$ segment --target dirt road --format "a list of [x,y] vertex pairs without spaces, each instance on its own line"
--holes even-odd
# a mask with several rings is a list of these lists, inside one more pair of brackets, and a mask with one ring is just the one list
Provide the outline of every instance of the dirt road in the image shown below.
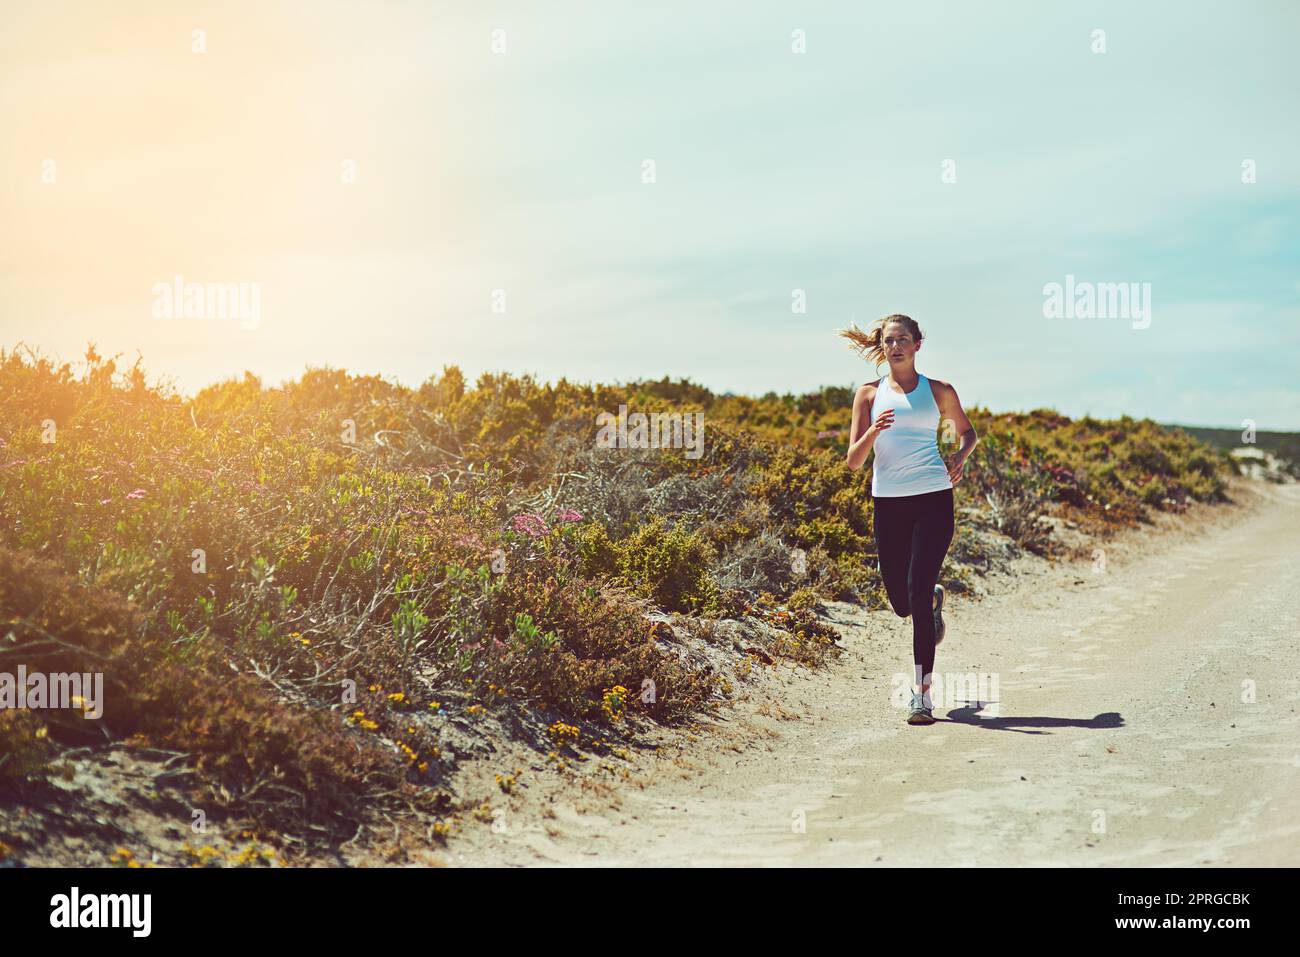
[[625,783],[605,808],[556,798],[540,827],[517,815],[515,826],[460,856],[459,863],[630,865],[1298,865],[1300,856],[1300,487],[1254,484],[1237,489],[1243,504],[1199,509],[1192,518],[1162,517],[1158,528],[1107,545],[1104,563],[1051,564],[1029,557],[981,602],[949,599],[947,638],[938,650],[937,673],[986,675],[985,687],[936,686],[934,726],[906,726],[900,689],[910,666],[910,622],[844,605],[833,606],[847,653],[822,673],[787,671],[685,750],[656,759],[638,783]]

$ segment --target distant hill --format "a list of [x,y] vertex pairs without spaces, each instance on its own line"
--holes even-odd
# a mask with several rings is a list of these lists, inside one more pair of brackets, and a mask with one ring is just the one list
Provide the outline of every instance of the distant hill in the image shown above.
[[[1300,433],[1259,431],[1255,433],[1253,446],[1242,441],[1242,430],[1179,426],[1169,426],[1169,428],[1179,428],[1193,437],[1220,450],[1228,452],[1253,449],[1277,459],[1276,469],[1292,479],[1300,480]],[[1257,457],[1240,453],[1233,457],[1237,460],[1249,460]]]

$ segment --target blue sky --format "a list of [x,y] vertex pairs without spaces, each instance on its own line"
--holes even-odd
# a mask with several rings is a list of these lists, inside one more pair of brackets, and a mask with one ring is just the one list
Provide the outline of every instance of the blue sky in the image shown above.
[[[833,332],[898,311],[916,317],[929,338],[917,361],[922,372],[953,382],[967,405],[1156,418],[1189,424],[1300,430],[1300,394],[1293,375],[1300,344],[1300,125],[1296,121],[1300,5],[1277,3],[518,3],[162,3],[121,5],[47,3],[0,14],[0,107],[6,120],[0,157],[0,340],[75,359],[91,339],[189,390],[248,369],[272,383],[322,364],[418,383],[445,364],[591,382],[683,375],[723,392],[799,391],[875,378]],[[203,319],[161,325],[150,315],[150,288],[178,273],[195,280],[260,282],[263,314],[255,330]],[[1071,274],[1079,281],[1151,283],[1151,327],[1137,330],[1125,319],[1044,319],[1042,286]],[[40,182],[42,160],[58,160],[58,183]],[[356,183],[340,183],[341,159],[356,160]],[[806,290],[807,313],[791,312],[792,290]],[[493,289],[505,289],[506,314],[490,311]],[[941,163],[954,160],[957,182],[941,182]],[[192,52],[193,29],[205,30],[206,53]],[[1257,182],[1241,182],[1244,159],[1255,161]],[[493,29],[505,30],[505,53],[491,51]],[[1105,30],[1106,53],[1093,53],[1093,30]],[[655,161],[656,182],[641,182],[644,160]],[[791,52],[794,30],[806,37],[806,53]]]

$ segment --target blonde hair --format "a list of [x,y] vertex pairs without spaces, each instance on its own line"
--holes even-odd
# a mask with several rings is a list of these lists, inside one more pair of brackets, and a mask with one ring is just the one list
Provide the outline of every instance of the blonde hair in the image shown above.
[[865,332],[852,323],[848,329],[840,330],[839,335],[849,340],[850,347],[862,357],[874,363],[877,367],[888,359],[883,346],[883,330],[891,322],[899,322],[906,326],[914,341],[918,344],[923,340],[923,334],[918,324],[908,316],[900,314],[892,314],[873,323],[869,330]]

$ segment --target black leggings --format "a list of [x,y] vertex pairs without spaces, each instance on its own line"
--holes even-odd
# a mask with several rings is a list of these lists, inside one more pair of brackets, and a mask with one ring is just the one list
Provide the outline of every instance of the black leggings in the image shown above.
[[928,683],[934,667],[935,649],[935,631],[932,610],[933,594],[946,553],[954,533],[953,488],[911,496],[873,498],[873,523],[881,575],[892,608],[900,618],[911,614],[913,626],[913,651],[917,686]]

